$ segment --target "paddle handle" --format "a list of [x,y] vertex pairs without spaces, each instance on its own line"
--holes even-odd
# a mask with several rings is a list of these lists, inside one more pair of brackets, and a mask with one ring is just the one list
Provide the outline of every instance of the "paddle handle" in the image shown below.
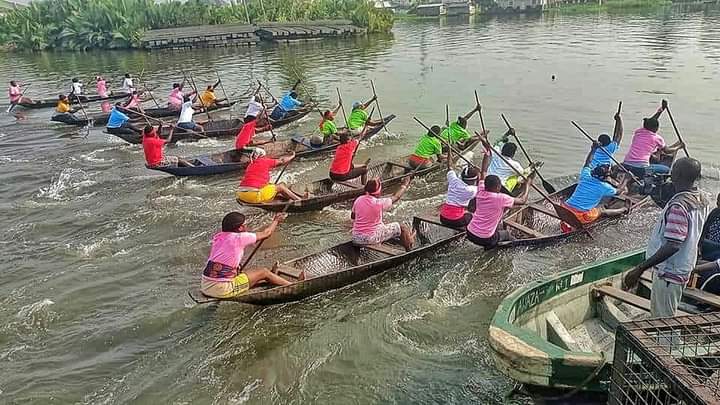
[[624,102],[620,101],[619,100],[618,105],[617,114],[620,114],[622,109],[622,103]]
[[[269,115],[268,116],[266,105],[265,107],[264,99],[260,91],[258,91],[257,94],[260,100],[260,102],[263,107],[263,111],[266,121],[269,123],[272,140],[274,141],[276,140],[276,136],[273,130]],[[258,80],[259,87],[261,90],[264,86],[260,80]],[[279,107],[279,102],[278,105]]]
[[14,109],[22,100],[26,91],[33,85],[31,84],[30,84],[26,86],[25,87],[21,93],[19,98],[18,98],[17,102],[11,104],[7,111],[8,113],[13,111]]
[[474,93],[476,102],[476,106],[480,108],[478,108],[478,113],[480,120],[481,124],[481,128],[484,134],[485,132],[486,134],[486,129],[485,127],[484,120],[482,112],[482,108],[480,104],[479,99],[477,92],[475,89]]
[[298,72],[295,68],[294,66],[291,68],[295,74],[299,83],[303,89],[303,90],[307,95],[310,102],[314,105],[321,117],[323,117],[323,114],[319,107],[320,106],[316,103],[314,101],[303,81],[300,78],[300,76]]
[[[610,157],[613,162],[617,165],[637,183],[639,184],[641,183],[639,179],[619,162],[616,159],[612,154],[608,152],[606,148],[600,145],[598,145],[600,149]],[[593,143],[596,141],[581,127],[574,121],[571,121],[572,124],[589,140]]]
[[[224,85],[224,84],[221,79],[217,70],[215,72],[222,91],[227,103],[229,104],[230,102],[228,95],[225,90]],[[232,109],[231,112],[232,114]]]
[[672,125],[678,139],[682,144],[682,148],[684,152],[687,157],[690,157],[688,150],[682,137],[678,129],[673,116],[668,106],[666,109]]
[[[374,80],[370,80],[370,82],[373,93],[378,110],[378,112],[380,115],[381,120],[384,120],[384,116],[381,109],[377,95],[374,84]],[[388,132],[387,125],[383,124],[383,128],[386,133]]]
[[[257,244],[246,260],[240,268],[239,267],[238,273],[241,273],[247,266],[251,261],[257,252],[264,242],[264,241],[268,239],[270,237],[263,239],[259,242]],[[286,213],[292,202],[288,202],[285,206],[282,212],[283,214]]]
[[342,98],[340,93],[339,88],[336,87],[336,91],[338,96],[338,100],[342,110],[346,125],[346,128],[349,132],[349,123],[348,118],[346,114],[346,109],[345,111],[344,105],[342,101]]
[[205,110],[208,120],[212,121],[212,119],[207,105],[206,107],[199,91],[193,78],[191,74],[190,78],[193,88],[201,105]]
[[277,185],[285,172],[287,168],[292,160],[289,160],[283,167],[277,177],[274,183]]

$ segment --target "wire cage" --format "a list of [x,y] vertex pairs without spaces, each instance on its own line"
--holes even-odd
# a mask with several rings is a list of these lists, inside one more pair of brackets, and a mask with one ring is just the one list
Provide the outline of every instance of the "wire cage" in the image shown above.
[[711,313],[670,318],[649,319],[621,324],[617,329],[608,403],[612,405],[639,404],[655,405],[696,404],[720,404],[720,313]]

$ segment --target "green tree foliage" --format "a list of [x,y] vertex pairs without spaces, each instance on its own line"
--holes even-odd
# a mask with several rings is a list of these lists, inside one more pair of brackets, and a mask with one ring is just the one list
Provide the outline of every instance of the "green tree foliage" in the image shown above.
[[208,4],[199,0],[177,1],[158,3],[152,0],[37,0],[27,7],[16,9],[0,17],[0,44],[9,45],[17,49],[35,51],[49,49],[85,50],[93,48],[114,49],[139,47],[143,30],[207,24],[246,23],[249,16],[251,23],[271,21],[284,22],[342,18],[351,20],[355,24],[367,28],[371,32],[388,32],[393,26],[393,15],[389,11],[375,8],[370,0],[247,0],[247,7],[243,4],[220,6]]

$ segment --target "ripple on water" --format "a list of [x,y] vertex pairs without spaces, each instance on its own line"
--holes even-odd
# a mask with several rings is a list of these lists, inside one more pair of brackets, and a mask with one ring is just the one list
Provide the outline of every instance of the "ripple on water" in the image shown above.
[[36,196],[40,198],[48,199],[56,201],[64,201],[79,197],[90,198],[94,193],[86,195],[78,195],[78,191],[98,183],[91,179],[89,174],[81,169],[66,167],[61,170],[60,174],[52,178],[49,186],[40,188]]

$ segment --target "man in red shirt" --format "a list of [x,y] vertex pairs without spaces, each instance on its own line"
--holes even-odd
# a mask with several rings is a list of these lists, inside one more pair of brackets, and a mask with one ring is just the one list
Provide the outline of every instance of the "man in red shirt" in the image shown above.
[[349,133],[341,133],[339,136],[341,144],[337,149],[329,170],[329,177],[335,181],[344,181],[353,179],[361,176],[361,183],[364,185],[367,181],[367,169],[370,159],[367,160],[364,165],[355,166],[352,161],[354,155],[359,143],[359,139],[351,139]]
[[[252,116],[245,117],[245,122],[244,124],[238,133],[235,142],[235,148],[237,151],[252,152],[252,150],[246,149],[247,145],[251,143],[253,138],[259,129],[260,133],[261,132],[271,129],[271,124],[269,123],[260,128],[256,128],[257,122],[256,117]],[[256,144],[259,145],[267,143],[272,141],[271,140],[264,142]]]
[[275,159],[265,157],[265,151],[257,147],[251,155],[251,162],[247,168],[240,184],[236,197],[239,203],[256,204],[270,202],[278,195],[289,200],[301,200],[301,197],[296,194],[284,183],[270,183],[270,172],[272,168],[289,163],[295,156],[294,152],[290,155]]
[[142,144],[147,166],[151,168],[158,167],[177,167],[193,167],[194,165],[187,161],[174,156],[168,156],[164,155],[164,148],[165,144],[171,142],[172,136],[174,131],[174,127],[172,128],[168,138],[164,140],[157,135],[161,132],[162,124],[158,127],[157,131],[152,126],[148,125],[144,128],[143,133]]

